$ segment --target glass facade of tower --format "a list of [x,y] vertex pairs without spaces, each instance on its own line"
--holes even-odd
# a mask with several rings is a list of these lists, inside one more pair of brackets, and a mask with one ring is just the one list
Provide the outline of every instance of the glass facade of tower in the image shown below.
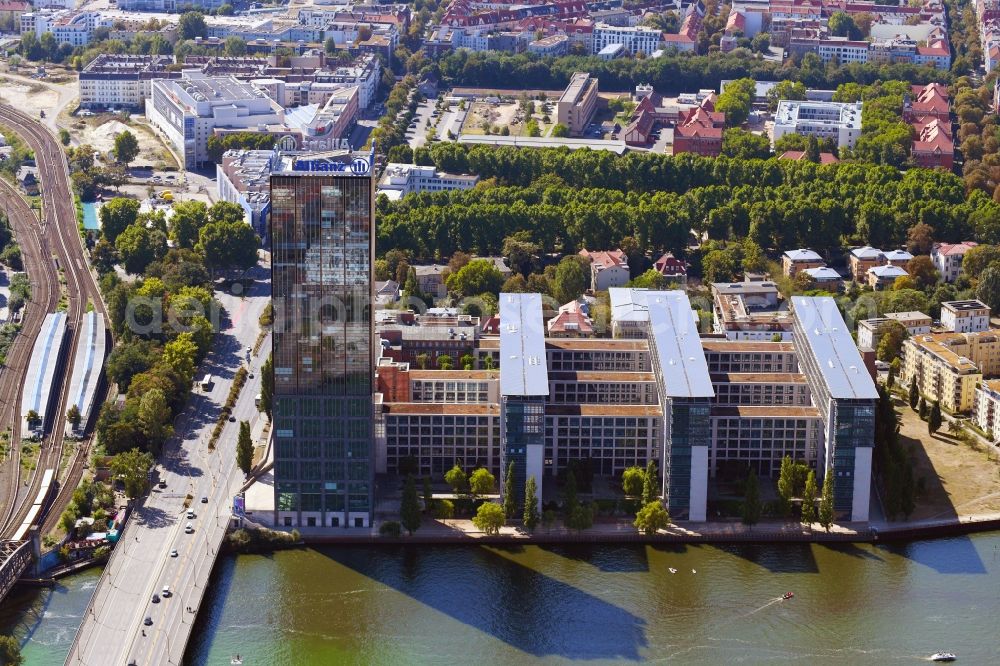
[[373,251],[372,180],[370,176],[295,173],[271,175],[272,284],[274,313],[273,360],[275,377],[273,407],[274,431],[275,520],[279,526],[369,527],[373,501],[373,432],[374,336],[371,306],[373,301],[372,264]]

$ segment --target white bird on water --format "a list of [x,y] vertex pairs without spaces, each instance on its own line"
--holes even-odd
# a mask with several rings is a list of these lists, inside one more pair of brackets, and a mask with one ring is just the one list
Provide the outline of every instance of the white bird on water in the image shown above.
[[678,570],[670,566],[669,570],[671,574],[675,574],[677,571]]
[[695,574],[698,572],[694,569],[692,569],[692,573]]

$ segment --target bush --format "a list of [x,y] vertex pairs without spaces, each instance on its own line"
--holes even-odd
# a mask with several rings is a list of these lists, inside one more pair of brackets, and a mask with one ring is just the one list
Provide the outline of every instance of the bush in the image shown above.
[[379,531],[380,535],[383,536],[393,538],[399,538],[402,533],[402,525],[397,521],[386,521],[380,526]]

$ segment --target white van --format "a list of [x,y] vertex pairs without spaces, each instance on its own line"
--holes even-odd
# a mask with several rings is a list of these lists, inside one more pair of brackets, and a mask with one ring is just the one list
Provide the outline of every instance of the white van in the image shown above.
[[161,596],[164,598],[168,598],[172,596],[172,593],[169,585],[164,585],[161,592]]
[[211,389],[213,381],[211,374],[206,374],[203,379],[201,383],[201,387],[203,391],[208,391]]

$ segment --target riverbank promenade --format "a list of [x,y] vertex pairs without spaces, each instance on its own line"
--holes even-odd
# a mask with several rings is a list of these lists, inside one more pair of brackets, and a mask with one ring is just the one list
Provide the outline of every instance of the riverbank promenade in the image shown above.
[[671,526],[652,535],[640,533],[628,520],[600,520],[587,530],[580,531],[569,529],[558,523],[548,527],[540,526],[531,534],[518,525],[508,525],[501,528],[499,534],[489,535],[476,528],[470,519],[435,520],[426,518],[415,534],[394,538],[379,535],[378,529],[333,531],[313,528],[298,528],[304,544],[352,543],[526,543],[576,542],[585,543],[645,542],[697,543],[728,542],[870,542],[888,540],[905,540],[1000,529],[1000,513],[994,513],[911,521],[834,524],[827,532],[818,522],[809,527],[796,522],[769,521],[747,526],[738,521],[687,523]]

